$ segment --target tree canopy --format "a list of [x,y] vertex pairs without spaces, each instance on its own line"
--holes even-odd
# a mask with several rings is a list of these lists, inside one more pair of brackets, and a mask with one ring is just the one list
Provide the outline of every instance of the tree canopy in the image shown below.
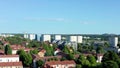
[[20,62],[21,60],[23,64],[25,66],[30,66],[31,63],[32,65],[32,56],[28,53],[27,53],[23,50],[19,50],[18,49],[17,54],[19,54],[20,58]]
[[118,64],[116,62],[112,61],[107,61],[102,63],[102,68],[119,68]]
[[12,48],[11,50],[10,45],[6,45],[4,51],[6,55],[8,55],[12,54]]

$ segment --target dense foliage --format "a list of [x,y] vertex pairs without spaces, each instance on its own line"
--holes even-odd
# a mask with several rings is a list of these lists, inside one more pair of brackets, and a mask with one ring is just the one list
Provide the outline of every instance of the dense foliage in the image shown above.
[[8,55],[12,54],[12,48],[11,50],[10,45],[6,45],[4,51],[6,55]]
[[26,45],[24,43],[29,41],[29,40],[21,37],[15,36],[13,37],[6,37],[5,40],[6,41],[10,43],[12,45],[16,44],[17,45]]
[[32,56],[28,53],[27,53],[23,50],[18,50],[17,53],[20,57],[20,61],[22,61],[23,65],[26,66],[30,66],[32,63]]

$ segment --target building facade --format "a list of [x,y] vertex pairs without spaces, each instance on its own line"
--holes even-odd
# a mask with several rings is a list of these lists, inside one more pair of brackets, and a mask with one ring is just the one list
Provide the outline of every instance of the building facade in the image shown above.
[[110,37],[109,40],[110,46],[113,47],[117,47],[118,41],[118,37]]
[[59,40],[57,41],[61,40],[61,35],[55,35],[55,40]]
[[25,33],[24,35],[24,39],[25,38],[32,40],[37,40],[37,35],[35,34],[29,34]]
[[46,62],[44,68],[75,68],[76,66],[76,64],[73,60],[69,61],[65,60],[67,61],[54,61]]
[[45,42],[46,41],[52,42],[51,41],[51,35],[41,35],[41,40]]
[[23,68],[22,62],[20,61],[19,60],[19,55],[0,55],[0,68]]
[[70,42],[82,43],[82,38],[84,37],[80,36],[70,36]]

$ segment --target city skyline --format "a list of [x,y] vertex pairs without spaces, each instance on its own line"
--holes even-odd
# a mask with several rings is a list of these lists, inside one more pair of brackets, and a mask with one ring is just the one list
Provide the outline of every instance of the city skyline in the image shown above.
[[69,0],[71,1],[63,0],[50,0],[52,1],[44,0],[45,1],[39,0],[13,0],[11,1],[7,0],[3,0],[5,1],[0,1],[0,10],[1,8],[0,15],[0,33],[22,33],[26,32],[30,33],[51,34],[100,34],[109,33],[120,34],[119,29],[120,29],[119,24],[120,26],[120,9],[119,5],[120,1],[116,0],[117,1],[110,0],[83,0],[85,1],[79,0]]

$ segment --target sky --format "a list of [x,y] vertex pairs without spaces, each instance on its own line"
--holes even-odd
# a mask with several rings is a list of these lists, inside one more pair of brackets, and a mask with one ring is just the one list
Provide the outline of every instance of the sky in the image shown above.
[[120,0],[0,0],[0,33],[26,33],[24,32],[30,33],[51,34],[98,34],[109,33],[120,34]]

